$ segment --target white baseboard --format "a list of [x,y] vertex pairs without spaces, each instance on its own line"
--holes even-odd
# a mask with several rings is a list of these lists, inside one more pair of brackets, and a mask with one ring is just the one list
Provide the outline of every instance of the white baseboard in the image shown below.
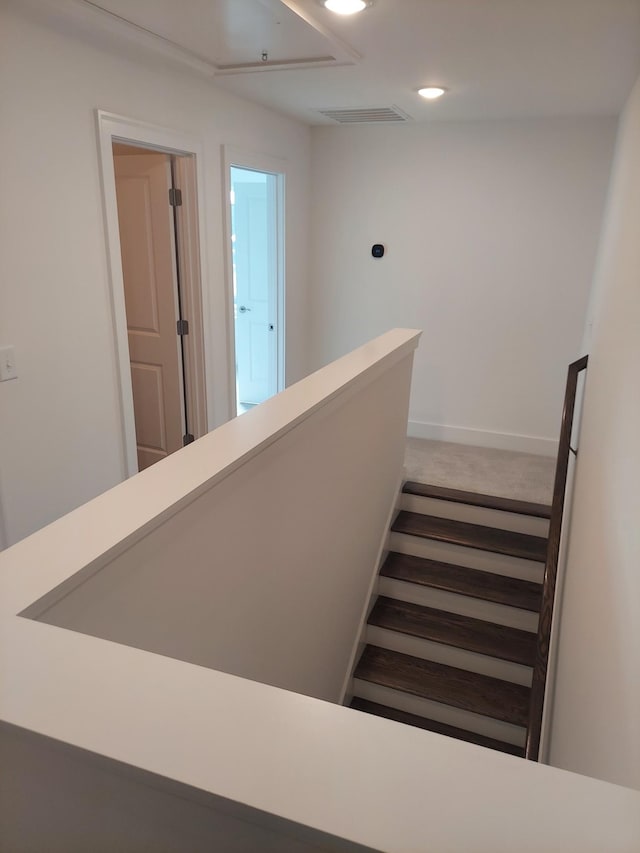
[[408,437],[445,441],[483,447],[554,457],[558,454],[558,440],[532,436],[494,432],[470,428],[427,423],[418,421],[408,421]]

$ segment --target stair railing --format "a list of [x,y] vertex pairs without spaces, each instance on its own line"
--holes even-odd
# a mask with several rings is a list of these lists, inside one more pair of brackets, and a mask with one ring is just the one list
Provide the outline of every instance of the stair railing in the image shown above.
[[566,386],[554,485],[547,551],[543,583],[542,603],[537,634],[536,655],[534,664],[526,747],[526,758],[537,761],[539,756],[544,701],[547,676],[554,604],[557,581],[566,488],[570,452],[577,453],[571,446],[571,439],[579,373],[587,368],[588,356],[585,356],[569,365]]

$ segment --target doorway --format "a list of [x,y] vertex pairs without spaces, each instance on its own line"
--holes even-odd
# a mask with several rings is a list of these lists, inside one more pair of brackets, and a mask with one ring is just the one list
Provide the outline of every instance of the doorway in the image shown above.
[[144,470],[204,434],[199,414],[204,407],[204,390],[194,363],[201,355],[201,315],[185,280],[199,250],[187,222],[183,222],[182,210],[192,182],[189,175],[193,167],[191,157],[113,140],[112,147],[132,396],[138,471]]
[[[211,372],[211,333],[203,319],[210,316],[205,217],[205,188],[201,165],[205,155],[200,140],[180,131],[150,124],[99,110],[95,112],[99,146],[110,293],[113,317],[116,374],[122,435],[122,478],[130,477],[143,467],[166,456],[190,434],[196,439],[204,435],[215,420],[213,405],[216,389],[207,387],[207,373]],[[157,423],[155,438],[142,443],[153,459],[139,460],[130,340],[132,331],[152,337],[160,326],[156,297],[147,277],[146,302],[134,306],[139,313],[129,319],[128,310],[133,298],[125,290],[114,154],[114,145],[125,146],[118,154],[140,158],[161,154],[165,179],[166,201],[169,208],[169,236],[171,243],[171,297],[165,296],[165,303],[174,304],[173,348],[163,344],[175,377],[177,360],[177,382],[183,399],[178,399],[180,441],[169,442],[168,432],[175,436],[175,424]],[[146,381],[136,383],[145,387],[158,411],[164,408],[164,385],[159,380],[160,371],[149,361],[146,373],[138,372]],[[143,231],[144,242],[150,248],[142,268],[155,266],[155,240]],[[151,188],[139,191],[138,205],[145,209],[150,205]],[[221,410],[228,395],[225,381],[219,396]],[[175,216],[168,190],[177,198]],[[177,323],[185,320],[181,335]],[[144,358],[132,359],[143,365]],[[176,280],[179,275],[179,294]]]
[[193,440],[188,423],[185,364],[181,331],[183,323],[179,274],[176,253],[176,197],[174,157],[166,153],[113,142],[114,168],[133,398],[138,468],[143,470]]
[[228,162],[231,277],[233,316],[236,414],[241,414],[277,393],[284,387],[284,357],[283,346],[284,308],[283,219],[284,173],[258,167],[245,159],[240,162]]

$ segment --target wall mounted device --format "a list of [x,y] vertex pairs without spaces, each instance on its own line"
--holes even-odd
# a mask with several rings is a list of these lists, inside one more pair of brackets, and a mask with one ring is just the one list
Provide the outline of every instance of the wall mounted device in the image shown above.
[[373,257],[378,259],[384,257],[385,247],[381,244],[374,244],[372,247],[371,253]]

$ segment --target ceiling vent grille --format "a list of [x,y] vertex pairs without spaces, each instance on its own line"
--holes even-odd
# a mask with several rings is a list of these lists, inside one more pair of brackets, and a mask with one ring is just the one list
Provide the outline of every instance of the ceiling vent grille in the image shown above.
[[333,109],[327,109],[317,110],[320,114],[341,124],[364,123],[376,123],[405,122],[410,120],[410,116],[403,112],[395,106],[389,107],[361,108]]

